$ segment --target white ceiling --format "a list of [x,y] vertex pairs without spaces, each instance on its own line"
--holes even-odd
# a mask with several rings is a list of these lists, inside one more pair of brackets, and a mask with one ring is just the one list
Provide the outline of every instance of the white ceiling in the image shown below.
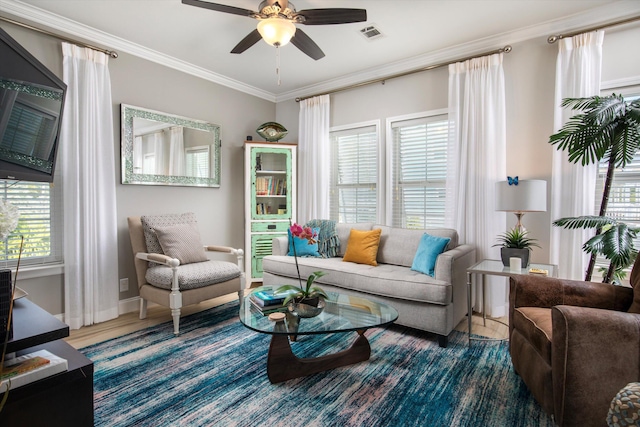
[[[290,44],[281,49],[281,85],[276,84],[276,49],[261,41],[240,55],[230,54],[230,50],[256,26],[257,21],[246,17],[222,13],[182,4],[179,0],[0,0],[0,15],[9,17],[118,51],[132,53],[274,101],[305,95],[350,83],[383,76],[401,71],[491,50],[532,37],[544,37],[562,31],[579,29],[640,13],[640,1],[634,0],[299,0],[293,2],[297,10],[340,7],[366,9],[369,17],[366,23],[319,26],[300,26],[320,47],[327,56],[315,62]],[[374,23],[385,36],[373,41],[367,40],[359,34],[360,28]],[[258,9],[259,0],[218,0],[217,3],[254,10]]]

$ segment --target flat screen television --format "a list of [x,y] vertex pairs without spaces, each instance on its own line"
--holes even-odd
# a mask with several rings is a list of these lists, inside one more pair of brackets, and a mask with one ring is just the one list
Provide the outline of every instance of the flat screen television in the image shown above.
[[0,179],[6,179],[45,182],[53,182],[62,115],[67,86],[60,79],[0,28],[0,104]]

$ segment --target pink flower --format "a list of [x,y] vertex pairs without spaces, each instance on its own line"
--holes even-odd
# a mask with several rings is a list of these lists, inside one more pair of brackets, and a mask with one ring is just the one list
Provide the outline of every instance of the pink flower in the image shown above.
[[306,239],[308,242],[308,244],[315,244],[316,242],[317,233],[314,232],[312,228],[308,227],[303,227],[296,223],[290,226],[290,231],[293,237],[297,237],[301,239]]

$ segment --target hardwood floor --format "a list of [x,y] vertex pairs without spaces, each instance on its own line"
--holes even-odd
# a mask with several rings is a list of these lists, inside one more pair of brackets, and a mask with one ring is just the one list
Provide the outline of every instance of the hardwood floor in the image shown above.
[[[139,312],[135,312],[124,314],[113,320],[71,331],[69,337],[65,339],[69,344],[76,348],[80,348],[165,322],[172,321],[169,307],[154,306],[147,309],[147,319],[139,320]],[[500,323],[488,320],[484,327],[482,316],[474,313],[472,320],[472,329],[474,334],[490,338],[505,338],[508,334],[508,327]],[[236,294],[231,294],[201,303],[183,308],[182,315],[192,314],[201,311],[238,299]],[[464,332],[468,330],[466,317],[455,329]],[[508,318],[499,318],[503,322],[507,323]]]

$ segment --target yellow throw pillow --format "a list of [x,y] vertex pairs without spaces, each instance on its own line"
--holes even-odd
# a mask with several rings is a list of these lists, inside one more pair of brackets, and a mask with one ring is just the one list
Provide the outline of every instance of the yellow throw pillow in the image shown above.
[[347,246],[343,261],[347,261],[357,263],[377,266],[377,261],[376,261],[382,229],[377,229],[369,231],[364,231],[351,229]]

